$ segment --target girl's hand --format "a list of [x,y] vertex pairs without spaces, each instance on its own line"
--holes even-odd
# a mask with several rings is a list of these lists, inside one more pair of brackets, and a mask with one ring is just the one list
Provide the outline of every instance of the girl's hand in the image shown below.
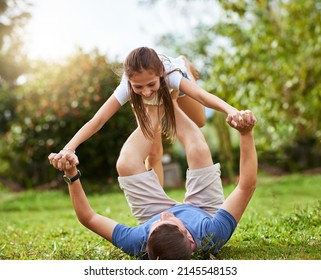
[[237,128],[239,121],[240,123],[241,115],[241,111],[236,110],[232,110],[234,111],[228,112],[228,117],[227,115],[226,121],[230,126],[236,129],[236,126]]

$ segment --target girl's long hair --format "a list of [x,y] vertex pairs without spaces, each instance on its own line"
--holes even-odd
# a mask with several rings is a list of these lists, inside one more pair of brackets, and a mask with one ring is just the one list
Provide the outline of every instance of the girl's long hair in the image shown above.
[[[125,63],[125,73],[129,79],[136,73],[141,73],[143,70],[148,71],[153,71],[155,75],[160,77],[160,87],[157,93],[156,104],[158,108],[158,115],[161,120],[162,126],[162,132],[166,138],[173,139],[176,135],[176,123],[173,105],[169,88],[167,86],[165,80],[165,71],[163,63],[156,52],[152,48],[142,47],[133,50],[127,57]],[[130,101],[139,124],[145,137],[152,139],[154,137],[154,133],[152,125],[144,104],[142,96],[135,93],[129,81],[128,86],[130,97]]]

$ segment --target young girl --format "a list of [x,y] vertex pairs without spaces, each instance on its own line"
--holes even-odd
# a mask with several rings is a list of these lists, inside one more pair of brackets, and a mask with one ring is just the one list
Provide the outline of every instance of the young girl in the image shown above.
[[[203,126],[206,120],[204,106],[223,112],[236,120],[239,115],[239,111],[221,99],[199,87],[195,82],[196,72],[192,75],[193,68],[187,59],[183,57],[173,58],[158,55],[152,48],[142,47],[133,50],[127,57],[124,66],[124,72],[121,82],[114,92],[96,113],[93,118],[86,123],[65,146],[65,147],[55,158],[60,161],[58,168],[63,170],[66,163],[64,159],[73,152],[73,163],[78,165],[78,160],[75,153],[77,147],[101,129],[104,124],[128,101],[130,101],[138,123],[147,138],[154,139],[154,143],[149,155],[146,160],[146,166],[148,169],[153,168],[158,176],[161,184],[163,184],[162,153],[162,134],[169,138],[175,137],[176,129],[172,98],[177,99],[178,104],[187,115],[199,126]],[[158,115],[162,122],[162,128],[156,133],[151,127],[148,112],[151,106],[158,106]]]

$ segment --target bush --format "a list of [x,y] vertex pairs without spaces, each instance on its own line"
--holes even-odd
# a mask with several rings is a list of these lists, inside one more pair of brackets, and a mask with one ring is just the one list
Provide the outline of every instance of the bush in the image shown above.
[[[57,171],[50,167],[47,158],[51,152],[59,152],[83,124],[89,120],[113,92],[119,82],[120,77],[112,70],[120,66],[117,62],[110,63],[96,51],[87,54],[80,52],[73,56],[63,64],[48,65],[42,62],[34,65],[32,73],[29,74],[27,82],[16,91],[17,98],[16,119],[12,121],[10,129],[5,135],[0,153],[1,160],[6,163],[1,165],[7,167],[0,170],[0,175],[19,183],[25,188],[44,183],[54,179],[57,175]],[[81,168],[87,177],[110,179],[116,176],[115,163],[122,145],[136,124],[134,116],[130,111],[130,106],[126,105],[107,124],[103,130],[84,143],[77,151],[81,164]]]

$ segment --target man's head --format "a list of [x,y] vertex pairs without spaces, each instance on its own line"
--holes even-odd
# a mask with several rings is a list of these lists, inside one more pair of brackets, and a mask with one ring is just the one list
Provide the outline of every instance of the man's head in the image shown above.
[[177,218],[173,213],[169,212],[164,212],[160,215],[160,219],[152,224],[151,226],[147,244],[147,252],[150,259],[169,260],[190,259],[191,256],[196,247],[196,245],[193,238],[180,219]]

